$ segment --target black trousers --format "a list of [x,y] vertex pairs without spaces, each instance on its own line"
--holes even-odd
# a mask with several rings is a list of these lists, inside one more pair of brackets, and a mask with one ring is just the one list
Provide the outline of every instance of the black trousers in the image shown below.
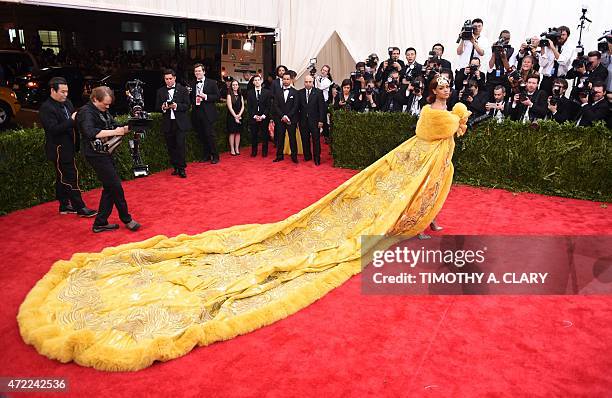
[[296,125],[292,123],[288,125],[278,120],[275,124],[275,134],[276,154],[276,158],[283,159],[284,155],[285,136],[288,132],[291,153],[291,157],[297,159],[297,155],[298,151],[297,147],[296,130]]
[[201,140],[203,147],[203,155],[202,160],[206,161],[219,158],[219,154],[216,145],[216,135],[213,127],[213,123],[209,121],[204,111],[194,110],[194,126],[200,140]]
[[76,211],[84,208],[85,204],[81,196],[81,192],[78,185],[78,171],[74,162],[74,160],[68,161],[62,161],[60,158],[53,161],[56,174],[55,191],[56,189],[56,197],[62,207],[70,204]]
[[120,178],[116,170],[113,158],[109,155],[105,156],[86,156],[86,159],[95,171],[98,178],[102,183],[103,188],[98,209],[98,213],[93,225],[106,225],[114,205],[117,209],[121,221],[125,223],[132,221],[132,218],[128,211],[128,206],[125,197]]
[[176,120],[170,120],[170,130],[164,131],[164,135],[171,164],[175,169],[185,169],[186,167],[185,155],[186,149],[186,132],[180,129],[177,124]]
[[262,141],[262,155],[267,157],[268,149],[269,134],[268,129],[269,123],[268,119],[264,119],[264,120],[260,122],[250,123],[249,128],[251,138],[252,148],[252,154],[256,155],[258,151],[258,143]]
[[[319,161],[320,159],[321,148],[320,143],[320,131],[318,127],[318,121],[306,121],[306,123],[300,123],[300,133],[302,142],[304,157],[305,160],[311,160],[313,155],[315,160]],[[311,136],[312,138],[312,153],[311,150]]]

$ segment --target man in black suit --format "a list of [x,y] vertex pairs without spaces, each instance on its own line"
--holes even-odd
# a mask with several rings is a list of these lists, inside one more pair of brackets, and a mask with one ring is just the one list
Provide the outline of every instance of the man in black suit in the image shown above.
[[450,69],[452,72],[452,67],[450,62],[442,57],[443,57],[444,50],[444,46],[440,43],[437,43],[432,46],[432,52],[435,52],[436,54],[439,58],[438,63],[440,64],[441,68]]
[[424,84],[423,77],[419,76],[413,80],[401,90],[402,106],[402,111],[418,117],[422,109],[427,103],[426,97],[424,95]]
[[275,130],[276,154],[275,162],[282,161],[284,157],[283,155],[285,140],[285,134],[288,132],[291,151],[291,158],[294,163],[298,163],[297,154],[297,147],[296,132],[298,104],[298,93],[291,85],[291,76],[288,72],[284,72],[282,79],[282,89],[275,94],[273,99]]
[[469,80],[464,87],[459,93],[460,102],[464,103],[471,112],[470,118],[475,118],[481,116],[486,112],[485,107],[488,100],[488,95],[485,90],[480,90],[477,80]]
[[605,96],[605,83],[601,81],[594,81],[592,85],[590,97],[586,97],[580,96],[581,106],[577,119],[576,126],[591,126],[594,122],[601,121],[609,122],[608,121],[610,109]]
[[411,81],[415,78],[423,74],[422,65],[416,62],[416,50],[412,47],[410,47],[405,50],[406,63],[400,72],[400,76],[407,81]]
[[196,131],[202,142],[203,148],[203,154],[202,161],[209,161],[213,164],[219,163],[219,154],[216,145],[216,136],[213,125],[218,118],[218,114],[215,103],[219,98],[219,90],[216,81],[205,77],[204,66],[199,63],[194,65],[194,74],[196,78],[196,82],[192,87],[191,93],[192,115],[192,120]]
[[189,92],[185,87],[176,82],[176,73],[171,69],[164,70],[164,79],[166,86],[158,89],[156,99],[156,109],[161,109],[162,113],[162,120],[161,129],[164,134],[171,163],[174,168],[172,175],[177,175],[182,178],[186,178],[186,174],[185,170],[186,166],[185,156],[186,144],[186,131],[190,129],[190,123],[187,114],[190,104]]
[[575,102],[565,97],[565,93],[568,87],[568,83],[566,79],[562,78],[554,78],[552,88],[552,95],[547,98],[547,114],[546,118],[554,120],[560,123],[570,120],[575,120],[576,116],[580,109],[580,106]]
[[[322,92],[318,89],[314,88],[314,80],[312,75],[306,75],[304,79],[304,88],[298,92],[298,107],[300,118],[300,132],[304,154],[304,160],[307,161],[311,160],[314,154],[314,165],[320,165],[320,156],[321,152],[320,139],[320,132],[326,119],[326,107]],[[312,153],[311,151],[310,138],[312,135]]]
[[510,101],[506,101],[506,89],[504,85],[499,84],[493,88],[493,101],[485,103],[485,109],[487,114],[496,120],[500,122],[506,117],[510,115],[511,107]]
[[92,217],[98,213],[94,210],[87,208],[81,196],[81,192],[78,183],[78,171],[74,160],[76,152],[79,150],[80,136],[74,132],[76,111],[68,97],[68,88],[67,81],[62,77],[54,77],[49,81],[50,97],[41,106],[39,110],[39,116],[45,132],[45,150],[47,159],[53,162],[56,174],[56,197],[59,202],[59,214],[77,214],[82,217]]
[[276,69],[276,77],[273,81],[271,85],[271,91],[273,96],[275,96],[282,88],[282,82],[283,76],[288,70],[286,69],[288,68],[283,65],[279,65]]
[[545,117],[547,109],[547,92],[540,90],[538,90],[539,74],[533,74],[528,76],[524,92],[515,94],[511,106],[511,116],[512,120],[521,121],[533,121],[537,119],[541,119]]
[[262,134],[261,143],[262,141],[262,156],[266,157],[268,153],[268,127],[269,123],[272,97],[271,91],[262,87],[262,81],[260,75],[255,75],[252,80],[255,87],[247,91],[247,108],[249,116],[249,129],[251,136],[251,142],[252,146],[251,157],[257,156],[258,138]]

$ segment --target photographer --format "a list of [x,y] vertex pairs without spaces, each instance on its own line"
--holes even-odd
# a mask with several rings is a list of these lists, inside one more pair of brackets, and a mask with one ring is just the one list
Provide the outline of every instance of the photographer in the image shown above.
[[459,93],[459,101],[465,104],[472,113],[470,117],[472,119],[476,117],[482,116],[485,112],[485,104],[487,103],[488,97],[487,93],[484,90],[480,91],[478,84],[475,80],[470,80],[465,83],[463,89]]
[[[400,57],[400,49],[397,47],[389,47],[389,59],[384,61],[379,67],[374,79],[380,82],[385,82],[388,78],[391,72],[395,71],[399,73],[405,66],[403,62],[399,59]],[[365,62],[364,65],[365,68]]]
[[548,111],[545,119],[551,119],[557,121],[559,124],[569,120],[575,120],[575,117],[579,110],[579,106],[576,102],[572,101],[565,97],[565,93],[568,87],[567,79],[559,78],[555,78],[551,90],[551,96],[549,96],[547,100],[548,106]]
[[452,70],[452,68],[451,63],[447,60],[443,58],[443,54],[445,49],[443,45],[439,43],[437,43],[432,46],[432,48],[429,54],[431,58],[432,54],[433,55],[437,56],[438,62],[441,68],[449,69]]
[[601,38],[606,40],[598,43],[599,51],[602,52],[601,64],[605,67],[607,67],[608,75],[606,82],[606,90],[609,97],[609,101],[612,101],[610,97],[612,93],[612,31],[608,31],[606,35]]
[[536,35],[535,37],[529,38],[523,43],[522,43],[516,56],[517,68],[522,69],[523,60],[527,57],[531,57],[532,61],[532,66],[535,72],[539,70],[539,65],[537,62],[537,54],[539,39]]
[[483,26],[483,22],[481,18],[476,18],[470,22],[469,19],[464,25],[458,39],[457,55],[459,56],[459,68],[463,68],[469,64],[472,58],[477,57],[481,60],[488,61],[484,54],[490,47],[490,43],[485,37],[481,36]]
[[164,70],[164,79],[166,86],[158,89],[156,97],[156,109],[162,110],[162,118],[161,129],[164,135],[171,164],[174,169],[171,175],[177,175],[182,178],[186,178],[186,174],[185,170],[186,166],[185,156],[186,146],[186,131],[191,128],[191,124],[187,112],[190,106],[190,100],[187,88],[176,82],[176,73],[171,69]]
[[505,117],[509,116],[510,112],[510,101],[506,101],[506,89],[503,85],[499,85],[494,87],[493,94],[493,102],[487,102],[485,105],[485,110],[487,114],[499,122],[503,121]]
[[[450,90],[450,95],[447,101],[447,110],[452,111],[455,104],[459,102],[459,92],[454,88],[453,75],[452,69],[448,68],[441,68],[439,75],[446,78],[449,82]],[[428,94],[429,95],[428,91],[428,87],[426,84],[424,92],[424,96],[427,98]]]
[[601,53],[598,51],[592,51],[588,53],[587,58],[581,57],[576,58],[572,64],[572,69],[569,70],[566,76],[567,79],[575,79],[575,83],[569,98],[580,102],[580,93],[588,93],[590,89],[590,82],[599,81],[603,81],[605,82],[608,76],[608,71],[601,63]]
[[378,65],[379,59],[376,53],[371,53],[367,58],[365,64],[366,68],[365,69],[365,73],[369,76],[370,76],[374,77],[378,68]]
[[416,77],[421,76],[423,73],[422,68],[424,67],[416,61],[416,50],[412,47],[410,47],[405,50],[406,64],[400,72],[401,78],[406,80],[407,82],[412,80]]
[[82,147],[84,156],[95,172],[103,187],[98,210],[92,229],[96,233],[118,229],[118,224],[109,224],[108,220],[114,205],[117,209],[121,220],[131,232],[138,230],[141,225],[133,219],[129,213],[127,204],[119,175],[116,169],[112,154],[105,151],[95,144],[112,137],[125,135],[128,131],[128,126],[118,127],[108,110],[114,99],[113,91],[104,85],[93,89],[88,103],[81,108],[77,114],[76,119],[78,129],[82,137]]
[[358,99],[361,105],[359,112],[364,112],[366,113],[380,110],[379,107],[379,98],[378,91],[376,87],[374,79],[369,79],[366,83],[365,87],[360,94]]
[[493,43],[491,56],[488,65],[488,72],[486,78],[486,91],[491,94],[496,86],[501,85],[509,89],[509,84],[507,75],[511,70],[516,61],[516,54],[513,47],[509,46],[510,36],[510,32],[507,30],[501,30],[497,43]]
[[485,75],[479,71],[480,65],[480,59],[477,57],[473,57],[470,61],[469,65],[465,68],[461,70],[457,71],[455,78],[455,89],[460,90],[465,86],[467,82],[471,80],[476,81],[480,90],[483,91],[485,90]]
[[545,117],[547,109],[547,95],[544,91],[538,90],[539,78],[539,74],[536,74],[528,76],[526,83],[520,87],[519,93],[514,94],[511,107],[511,116],[512,120],[521,121],[533,121],[536,119],[541,119]]
[[380,96],[380,101],[382,105],[382,111],[387,112],[402,112],[402,100],[400,92],[400,86],[399,71],[393,70],[384,84]]
[[580,109],[576,123],[576,126],[582,126],[584,127],[589,126],[598,121],[606,121],[609,125],[609,112],[610,114],[609,106],[605,98],[605,89],[603,81],[593,81],[591,90],[589,96],[580,96]]
[[565,77],[575,56],[575,47],[568,44],[567,41],[570,35],[570,29],[566,26],[559,26],[555,31],[557,32],[549,47],[552,52],[554,58],[553,62],[553,66],[549,76],[545,75],[541,84],[540,88],[550,93],[552,89],[553,81],[556,77],[566,78]]
[[351,84],[352,84],[350,79],[343,79],[341,86],[341,91],[336,97],[334,101],[333,108],[336,110],[342,109],[343,110],[350,111],[354,110],[355,111],[361,109],[361,104],[355,96],[352,90]]
[[331,76],[330,65],[323,65],[319,73],[321,74],[315,75],[315,87],[322,91],[325,102],[328,102],[329,98],[329,89],[332,84],[333,80]]
[[419,76],[410,81],[410,83],[401,89],[402,107],[402,112],[408,113],[414,116],[419,116],[422,108],[428,103],[425,95],[424,97],[424,80],[422,76]]

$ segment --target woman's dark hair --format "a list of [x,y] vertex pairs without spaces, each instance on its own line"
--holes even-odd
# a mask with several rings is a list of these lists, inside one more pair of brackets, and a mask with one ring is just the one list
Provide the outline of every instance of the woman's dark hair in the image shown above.
[[[437,82],[439,75],[436,75],[431,81],[429,85],[429,89],[428,92],[429,94],[427,98],[427,102],[430,104],[434,103],[436,98],[434,91],[438,86],[438,82]],[[450,83],[449,81],[449,85],[450,87]]]
[[352,87],[352,83],[350,79],[344,79],[341,84],[341,87],[347,86]]

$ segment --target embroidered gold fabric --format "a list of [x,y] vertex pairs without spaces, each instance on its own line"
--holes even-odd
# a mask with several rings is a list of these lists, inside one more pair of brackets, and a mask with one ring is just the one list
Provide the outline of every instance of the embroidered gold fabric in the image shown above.
[[99,253],[75,254],[70,261],[58,261],[44,278],[33,288],[20,308],[18,322],[25,342],[34,345],[40,353],[63,362],[71,361],[105,370],[136,370],[149,366],[156,360],[164,361],[186,354],[196,345],[205,345],[242,334],[285,317],[308,305],[360,271],[360,236],[397,234],[414,235],[423,230],[439,211],[449,191],[453,172],[451,160],[454,147],[453,134],[459,131],[469,112],[460,104],[451,112],[423,107],[416,135],[309,207],[278,223],[243,225],[192,236],[181,235],[173,238],[158,236],[145,241],[106,249]]

